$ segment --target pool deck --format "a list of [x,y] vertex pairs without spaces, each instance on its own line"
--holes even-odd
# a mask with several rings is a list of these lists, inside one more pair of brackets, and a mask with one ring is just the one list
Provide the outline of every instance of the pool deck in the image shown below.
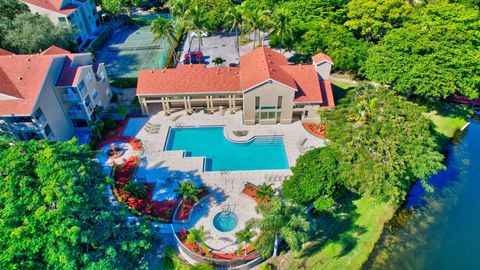
[[[292,174],[290,169],[276,170],[222,171],[203,171],[203,157],[183,157],[183,151],[163,151],[170,127],[215,126],[225,126],[225,136],[232,141],[246,141],[251,140],[253,136],[270,135],[283,136],[285,148],[289,166],[293,166],[300,155],[309,149],[324,146],[325,141],[310,134],[303,127],[301,121],[290,124],[266,125],[258,125],[246,126],[242,124],[242,113],[217,112],[213,115],[208,115],[201,112],[187,116],[183,110],[166,116],[161,112],[149,116],[148,123],[160,126],[157,133],[149,133],[144,126],[135,136],[142,141],[144,148],[142,163],[136,175],[148,182],[153,182],[157,183],[154,193],[154,199],[161,200],[170,199],[179,182],[190,180],[197,184],[204,184],[209,188],[210,194],[206,199],[195,208],[188,223],[174,223],[174,231],[204,225],[206,230],[210,232],[210,237],[205,241],[208,246],[215,250],[226,252],[235,251],[238,247],[235,242],[235,232],[243,229],[246,221],[260,216],[255,212],[256,201],[242,193],[244,185],[248,182],[259,185],[265,182],[273,184],[273,188],[279,188],[284,180]],[[219,232],[212,225],[213,218],[219,211],[230,209],[236,213],[239,219],[239,225],[233,231],[226,233]],[[233,130],[247,130],[249,135],[242,137],[233,135]],[[171,226],[159,225],[163,232],[171,232]]]

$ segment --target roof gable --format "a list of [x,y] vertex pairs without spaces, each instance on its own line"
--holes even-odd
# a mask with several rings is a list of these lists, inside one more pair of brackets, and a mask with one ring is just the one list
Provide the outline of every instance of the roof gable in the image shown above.
[[317,65],[324,62],[327,62],[333,65],[334,63],[331,58],[327,55],[323,53],[321,53],[314,55],[312,58],[314,65]]
[[294,81],[281,67],[283,65],[288,65],[287,59],[283,55],[263,46],[245,55],[240,58],[240,81],[241,87],[244,91],[249,89],[268,80],[274,80],[291,88],[296,91],[296,85]]
[[58,55],[71,54],[71,52],[59,47],[53,45],[51,46],[39,54],[44,55]]

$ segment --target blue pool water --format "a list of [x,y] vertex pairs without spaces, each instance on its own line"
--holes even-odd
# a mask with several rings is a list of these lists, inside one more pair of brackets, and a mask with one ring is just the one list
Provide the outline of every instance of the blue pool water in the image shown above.
[[129,118],[126,126],[122,135],[125,136],[130,136],[135,137],[143,127],[148,121],[148,118],[144,117],[146,118]]
[[165,150],[186,150],[186,157],[206,157],[205,171],[227,171],[250,170],[259,170],[288,169],[288,163],[282,137],[274,136],[257,137],[252,141],[248,143],[233,143],[225,138],[223,127],[203,127],[199,128],[170,128]]
[[238,218],[236,214],[232,212],[228,211],[222,211],[215,215],[214,219],[213,220],[213,224],[216,229],[222,232],[228,232],[234,230],[238,223]]

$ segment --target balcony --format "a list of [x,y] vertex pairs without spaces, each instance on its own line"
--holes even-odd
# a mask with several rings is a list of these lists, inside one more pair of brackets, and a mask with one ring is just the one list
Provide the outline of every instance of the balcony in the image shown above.
[[86,87],[84,85],[83,87],[79,89],[82,99],[83,98],[88,94],[88,91]]
[[84,119],[86,118],[84,113],[81,109],[73,108],[69,110],[68,113],[70,117],[70,118],[75,119]]
[[43,127],[45,127],[47,125],[47,121],[44,115],[43,115],[39,117],[35,120],[37,124]]
[[80,97],[76,94],[62,94],[61,97],[63,102],[70,103],[79,103],[81,101]]
[[91,103],[87,104],[84,105],[86,106],[88,113],[89,111],[89,115],[90,114],[93,112],[94,108],[93,104]]
[[19,122],[17,123],[11,123],[11,127],[16,130],[19,131],[33,131],[38,130],[38,127],[34,124],[36,123],[30,122]]

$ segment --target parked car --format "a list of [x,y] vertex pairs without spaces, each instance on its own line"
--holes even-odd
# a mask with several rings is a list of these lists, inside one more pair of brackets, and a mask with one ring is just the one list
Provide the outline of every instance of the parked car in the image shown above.
[[192,62],[202,62],[203,60],[203,53],[200,51],[191,51],[191,52],[184,55],[184,58],[186,62],[190,60],[190,58]]

